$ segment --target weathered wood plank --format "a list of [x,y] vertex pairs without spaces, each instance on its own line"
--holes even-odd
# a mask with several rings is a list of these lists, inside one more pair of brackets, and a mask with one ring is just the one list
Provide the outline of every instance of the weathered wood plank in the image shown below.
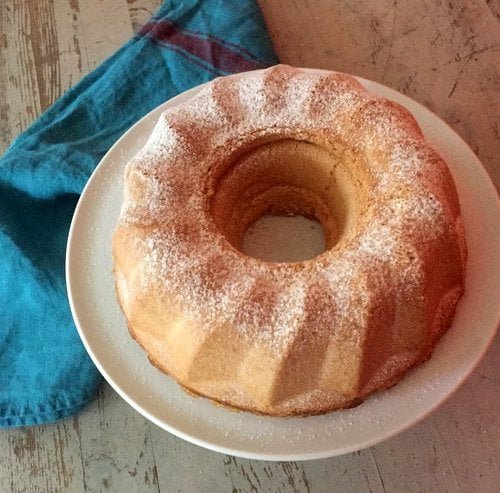
[[483,493],[498,493],[500,482],[500,415],[498,411],[500,403],[500,376],[498,370],[500,366],[500,332],[492,347],[478,368],[457,394],[450,399],[441,409],[426,422],[437,430],[445,447],[459,485],[463,491],[477,491]]
[[7,31],[11,29],[11,23],[8,17],[7,4],[0,8],[0,155],[3,153],[11,139],[10,120],[10,107],[7,96],[7,87],[10,83],[7,78],[8,70],[7,60],[8,38]]
[[160,0],[127,0],[128,6],[129,14],[134,32],[138,32],[142,26],[146,23],[151,16],[156,12],[163,2]]
[[131,22],[125,0],[119,4],[113,0],[105,0],[97,2],[82,2],[83,9],[78,0],[42,0],[38,2],[19,0],[6,0],[1,8],[2,33],[0,37],[0,66],[8,78],[2,77],[3,89],[0,96],[1,150],[5,149],[12,138],[23,130],[62,93],[119,48],[133,34]]
[[30,18],[30,11],[26,2],[19,0],[7,0],[3,6],[4,22],[8,27],[5,32],[4,43],[6,48],[3,55],[5,72],[7,79],[5,94],[5,99],[8,105],[9,134],[13,136],[19,133],[38,116],[41,110],[39,90],[36,77],[34,52],[30,37],[32,25]]
[[427,421],[406,432],[370,449],[375,463],[383,482],[383,486],[386,491],[400,491],[404,484],[404,492],[412,492],[416,493],[430,491],[446,491],[452,493],[460,492],[460,488],[445,446],[438,432]]
[[57,35],[59,49],[58,58],[60,69],[60,93],[62,93],[74,85],[82,77],[90,71],[91,63],[88,59],[88,52],[85,47],[85,35],[86,28],[81,19],[78,0],[73,0],[69,2],[57,0],[57,5],[53,12]]
[[100,391],[98,398],[75,419],[75,424],[84,472],[85,491],[93,493],[105,490],[130,493],[135,492],[159,492],[156,468],[148,422],[116,394],[108,385],[104,385]]
[[0,456],[0,490],[13,493],[31,491],[54,492],[83,491],[83,469],[80,459],[77,435],[70,419],[62,423],[22,429],[9,430],[0,432],[1,451]]
[[243,459],[210,452],[171,436],[151,425],[156,431],[151,432],[158,469],[160,491],[199,492],[225,491],[252,492],[308,492],[333,491],[352,492],[367,491],[380,492],[385,491],[379,473],[369,450],[359,452],[340,457],[316,461],[300,462],[269,462]]
[[73,0],[79,12],[79,17],[82,27],[81,31],[83,35],[83,48],[87,61],[89,71],[99,65],[103,60],[111,55],[127,41],[132,36],[133,32],[127,6],[125,0],[107,0],[91,1]]
[[55,101],[60,94],[60,80],[59,49],[55,23],[54,20],[54,7],[53,0],[41,0],[37,2],[25,2],[28,9],[29,33],[29,39],[33,55],[33,65],[37,83],[40,103],[40,107],[42,111]]

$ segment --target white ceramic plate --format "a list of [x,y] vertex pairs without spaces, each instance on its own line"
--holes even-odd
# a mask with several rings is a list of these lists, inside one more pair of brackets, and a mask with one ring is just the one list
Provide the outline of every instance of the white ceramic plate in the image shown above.
[[468,241],[469,255],[465,295],[460,303],[454,324],[438,345],[432,358],[414,371],[393,388],[375,395],[354,409],[309,418],[269,418],[234,412],[212,405],[207,399],[190,397],[169,378],[150,365],[143,351],[130,337],[116,300],[112,270],[111,240],[122,202],[123,169],[128,160],[143,146],[162,110],[190,99],[202,86],[183,93],[158,107],[133,126],[107,153],[89,180],[76,209],[69,235],[66,264],[68,294],[74,319],[84,345],[103,376],[126,401],[144,416],[167,431],[196,444],[217,451],[243,457],[271,460],[299,460],[320,458],[352,452],[378,443],[410,427],[431,412],[457,389],[478,363],[492,340],[499,322],[498,297],[500,290],[500,258],[498,252],[500,241],[500,212],[497,194],[481,163],[462,139],[441,120],[421,105],[394,90],[373,82],[359,79],[368,90],[402,104],[414,114],[428,139],[448,162],[458,188]]

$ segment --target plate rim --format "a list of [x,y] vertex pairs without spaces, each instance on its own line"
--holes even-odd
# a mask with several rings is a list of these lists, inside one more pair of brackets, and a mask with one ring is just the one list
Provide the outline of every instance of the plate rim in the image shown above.
[[[490,347],[500,324],[500,311],[497,315],[496,328],[492,330],[473,362],[441,399],[437,400],[415,419],[411,419],[400,426],[379,436],[341,448],[305,453],[293,453],[285,454],[252,452],[222,445],[191,435],[160,419],[146,409],[125,392],[108,372],[94,352],[85,334],[73,296],[75,292],[73,281],[72,258],[75,250],[74,237],[80,215],[87,199],[88,191],[93,181],[105,165],[109,155],[113,152],[146,120],[161,114],[166,107],[172,107],[183,102],[174,102],[179,99],[189,99],[211,82],[206,82],[179,94],[157,106],[141,118],[124,133],[113,145],[102,158],[85,184],[72,217],[67,244],[65,261],[66,283],[69,303],[76,328],[87,352],[98,369],[108,383],[126,402],[147,419],[163,429],[189,442],[213,451],[250,459],[281,461],[313,460],[341,455],[367,448],[386,440],[416,425],[432,413],[449,399],[463,384],[477,367]],[[446,126],[447,131],[467,149],[473,162],[475,172],[481,174],[481,180],[498,202],[498,193],[487,171],[465,140],[446,122],[419,102],[385,85],[361,77],[353,76],[365,86],[380,88],[385,92],[384,96],[391,100],[395,97],[398,103],[406,107],[400,100],[415,106],[425,114],[430,115]],[[264,69],[241,73],[228,76],[238,78],[264,71]],[[301,68],[300,70],[317,73],[330,73],[335,72],[330,70]],[[269,419],[279,419],[270,416]]]

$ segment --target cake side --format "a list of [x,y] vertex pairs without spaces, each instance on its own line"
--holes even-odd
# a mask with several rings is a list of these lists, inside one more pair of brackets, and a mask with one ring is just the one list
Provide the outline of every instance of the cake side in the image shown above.
[[[272,415],[316,414],[351,406],[378,390],[394,385],[406,372],[429,357],[437,341],[451,323],[456,305],[463,292],[466,250],[455,186],[445,163],[425,140],[413,117],[402,107],[367,93],[354,78],[343,74],[313,74],[289,67],[278,66],[256,74],[218,79],[188,103],[163,114],[145,148],[127,165],[123,210],[112,242],[118,295],[131,332],[153,362],[190,391],[235,408]],[[317,258],[294,264],[266,263],[247,257],[237,250],[238,221],[247,221],[272,199],[288,201],[287,189],[298,190],[305,183],[315,191],[317,210],[326,203],[338,208],[331,221],[341,224],[343,233],[332,247]],[[294,165],[293,153],[301,146],[280,144],[285,141],[306,142],[319,148],[306,159],[322,179],[310,181],[308,170]],[[265,156],[279,164],[262,169],[257,180],[252,174],[263,146],[272,149]],[[343,199],[334,203],[326,187]],[[246,193],[244,209],[236,202]],[[280,159],[291,164],[284,169],[279,168]]]

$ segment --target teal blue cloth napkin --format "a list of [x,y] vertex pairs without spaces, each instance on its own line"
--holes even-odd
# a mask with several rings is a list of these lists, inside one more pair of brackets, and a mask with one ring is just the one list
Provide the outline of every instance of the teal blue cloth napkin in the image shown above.
[[159,104],[179,93],[217,76],[260,68],[277,63],[257,5],[251,0],[228,1],[220,0],[168,0],[139,33],[99,67],[66,93],[31,126],[15,140],[0,161],[0,427],[31,425],[55,420],[74,414],[93,398],[101,378],[83,348],[72,320],[66,294],[64,266],[66,241],[72,214],[80,193],[92,171],[107,150],[133,123]]

